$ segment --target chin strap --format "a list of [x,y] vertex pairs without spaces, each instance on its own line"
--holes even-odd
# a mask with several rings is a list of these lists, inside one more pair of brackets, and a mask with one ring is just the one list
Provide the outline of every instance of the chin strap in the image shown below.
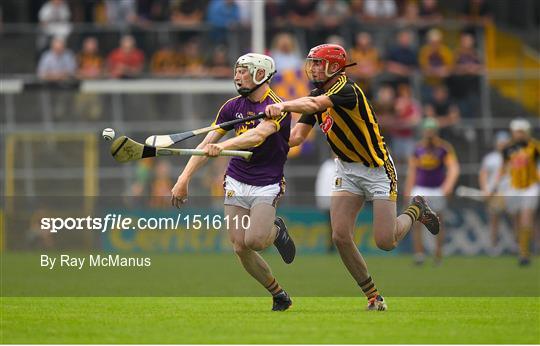
[[255,87],[251,89],[245,88],[237,88],[237,92],[243,97],[247,97],[248,96],[253,92],[255,91],[261,86],[272,78],[274,74],[276,74],[277,71],[275,71],[272,73],[265,79],[259,84],[255,86]]

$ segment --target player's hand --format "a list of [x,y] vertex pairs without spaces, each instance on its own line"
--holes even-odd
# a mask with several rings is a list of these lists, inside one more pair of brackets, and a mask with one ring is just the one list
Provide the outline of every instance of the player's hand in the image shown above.
[[171,191],[172,197],[171,196],[171,201],[172,205],[178,208],[183,204],[187,202],[188,192],[188,181],[184,180],[181,176],[179,178],[174,186]]
[[219,155],[223,149],[222,145],[215,143],[210,143],[205,146],[204,150],[207,156],[211,157],[215,157]]
[[442,192],[445,197],[447,197],[451,196],[453,192],[453,188],[452,187],[444,186],[442,188]]
[[282,103],[274,103],[276,104],[271,104],[266,106],[265,110],[265,114],[270,118],[272,119],[276,119],[280,117],[284,111],[284,107]]

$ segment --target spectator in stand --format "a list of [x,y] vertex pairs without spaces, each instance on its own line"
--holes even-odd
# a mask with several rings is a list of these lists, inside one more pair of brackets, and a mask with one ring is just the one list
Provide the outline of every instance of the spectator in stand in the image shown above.
[[410,78],[418,66],[418,59],[416,50],[415,50],[413,42],[414,40],[412,31],[407,30],[402,30],[397,35],[397,44],[391,47],[387,55],[386,64],[386,70],[391,76],[391,82],[396,84],[405,83],[410,83]]
[[155,166],[154,173],[154,178],[151,184],[151,193],[150,204],[149,202],[151,208],[170,208],[170,191],[173,186],[173,182],[171,179],[171,165],[169,161],[163,160],[158,160]]
[[[104,60],[99,53],[98,42],[95,37],[87,37],[83,42],[82,50],[77,56],[77,61],[78,65],[77,76],[80,79],[94,79],[101,78],[103,75]],[[100,118],[102,114],[102,103],[100,99],[100,95],[92,93],[78,93],[75,97],[75,107],[76,113],[84,118],[92,120],[96,120]]]
[[170,5],[171,11],[171,15],[170,17],[172,24],[182,26],[196,26],[201,24],[203,20],[207,4],[207,0],[172,0]]
[[285,24],[286,4],[283,0],[265,0],[265,17],[266,23],[272,23],[274,28],[283,28]]
[[347,4],[344,0],[323,0],[318,3],[317,8],[317,13],[321,27],[322,33],[324,37],[328,36],[332,34],[336,34],[340,33],[340,29],[342,25],[347,19],[349,15],[349,8]]
[[363,19],[369,21],[384,21],[393,19],[398,16],[398,9],[395,0],[364,0],[364,4]]
[[454,71],[449,81],[449,84],[452,97],[456,99],[460,105],[463,115],[468,118],[473,117],[477,114],[479,106],[480,76],[484,72],[484,67],[475,48],[475,40],[473,35],[467,32],[463,32],[460,37],[460,45],[456,55]]
[[142,51],[137,48],[134,38],[130,35],[123,35],[120,41],[120,47],[117,48],[110,53],[107,59],[108,71],[111,78],[136,78],[141,74],[144,66],[144,55]]
[[252,8],[253,2],[251,1],[239,0],[235,0],[236,3],[239,9],[240,24],[244,27],[249,28],[251,24],[252,14]]
[[488,1],[484,0],[468,0],[464,5],[462,9],[460,18],[472,24],[476,24],[485,25],[491,23],[493,20],[491,9]]
[[406,25],[413,26],[418,25],[419,19],[419,12],[420,10],[417,2],[415,1],[407,1],[404,5],[402,14],[401,19],[401,23],[402,25]]
[[225,46],[216,46],[213,51],[211,58],[208,65],[207,64],[208,75],[214,78],[231,78],[231,65],[228,60],[227,51]]
[[433,25],[440,22],[443,18],[438,5],[438,0],[422,0],[420,4],[419,11],[419,16],[421,21],[423,25]]
[[350,75],[368,95],[370,92],[371,80],[380,72],[380,55],[378,49],[372,45],[372,39],[370,34],[366,32],[360,32],[356,35],[355,46],[350,49],[350,60],[357,63],[357,65],[352,67],[348,70]]
[[203,56],[200,49],[200,40],[196,37],[192,37],[184,46],[182,52],[182,75],[186,77],[201,77],[205,75],[207,71],[206,70]]
[[292,34],[285,32],[281,32],[274,37],[270,54],[274,59],[278,73],[281,71],[302,69],[304,62],[304,60],[298,49],[298,44],[295,38]]
[[383,135],[386,138],[391,138],[391,134],[395,119],[395,100],[396,102],[395,90],[391,86],[387,84],[383,84],[378,88],[374,104],[374,109],[377,115],[378,122]]
[[137,8],[135,0],[105,0],[105,8],[106,12],[107,20],[109,24],[119,25],[123,25],[125,26],[135,24],[137,21]]
[[313,0],[292,0],[287,3],[287,7],[288,11],[287,15],[289,23],[296,27],[307,29],[312,29],[316,26],[317,22],[317,2]]
[[436,85],[444,84],[453,67],[453,56],[451,51],[443,42],[443,37],[441,32],[437,29],[432,29],[427,33],[428,42],[420,49],[419,58],[419,64],[422,72],[425,78],[425,84],[422,91],[422,96],[423,100],[427,100],[432,92],[431,88]]
[[395,117],[392,129],[392,156],[398,163],[405,163],[414,150],[415,142],[415,130],[422,119],[422,108],[419,102],[413,97],[411,88],[409,84],[399,84],[397,90],[398,96],[395,105]]
[[182,58],[180,54],[174,49],[173,45],[166,45],[155,52],[152,56],[150,64],[150,69],[151,73],[155,76],[162,77],[178,77],[182,72]]
[[339,35],[331,35],[326,39],[326,43],[329,44],[334,44],[338,45],[342,47],[346,47],[345,41],[343,37]]
[[43,4],[39,11],[38,16],[41,28],[42,28],[44,35],[39,38],[38,43],[38,50],[42,50],[48,43],[51,37],[62,37],[67,38],[72,29],[70,21],[71,17],[71,12],[68,5],[66,4],[64,0],[49,0]]
[[77,56],[77,60],[78,66],[77,75],[79,79],[94,79],[102,77],[103,72],[103,68],[104,62],[102,56],[99,54],[98,43],[97,39],[94,37],[87,37],[83,42],[82,50]]
[[226,43],[227,36],[227,31],[239,25],[240,19],[240,13],[239,8],[234,0],[211,0],[207,12],[207,22],[212,27],[211,36],[214,43]]
[[65,47],[65,39],[62,37],[55,37],[51,42],[50,49],[44,53],[42,55],[39,61],[37,71],[38,76],[41,80],[53,82],[59,82],[71,80],[75,76],[76,68],[76,61],[72,52]]
[[450,141],[455,137],[455,127],[460,121],[460,111],[458,106],[449,99],[448,89],[443,85],[434,86],[432,101],[426,104],[424,108],[424,112],[425,116],[436,120],[441,138]]
[[169,4],[169,0],[137,0],[137,16],[140,22],[144,23],[159,22],[165,22],[169,20],[169,15],[170,11]]

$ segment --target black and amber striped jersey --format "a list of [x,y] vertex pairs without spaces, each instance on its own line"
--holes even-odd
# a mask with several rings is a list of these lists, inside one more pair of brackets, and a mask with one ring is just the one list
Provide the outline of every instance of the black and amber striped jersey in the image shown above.
[[389,155],[386,145],[382,136],[373,110],[362,90],[343,74],[325,94],[331,99],[333,106],[320,113],[302,115],[298,122],[314,126],[317,121],[320,127],[333,151],[342,160],[348,162],[360,162],[369,167],[382,167],[388,159]]
[[503,151],[503,156],[508,168],[508,172],[510,177],[510,183],[513,188],[518,189],[523,189],[539,182],[538,170],[538,166],[540,163],[540,143],[537,139],[531,139],[524,141],[510,143]]

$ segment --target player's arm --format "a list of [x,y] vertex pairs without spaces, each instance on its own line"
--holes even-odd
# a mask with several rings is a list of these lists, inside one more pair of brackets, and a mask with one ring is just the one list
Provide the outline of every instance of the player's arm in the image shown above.
[[[204,156],[192,156],[178,178],[176,183],[171,191],[172,197],[172,204],[177,207],[184,203],[187,199],[188,193],[188,186],[191,179],[197,170],[201,168],[208,160],[208,157]],[[197,149],[204,149],[208,144],[217,142],[223,137],[224,133],[214,131],[210,131],[203,140],[197,147]]]
[[410,198],[411,193],[416,181],[416,160],[414,156],[411,156],[408,161],[407,174],[407,176],[405,186],[405,194],[406,198]]
[[[278,131],[279,122],[271,120],[263,121],[256,127],[247,131],[236,137],[232,138],[220,143],[210,143],[204,148],[209,156],[217,156],[223,150],[234,150],[251,148],[259,145],[264,142],[266,138]],[[284,118],[286,115],[282,115]]]
[[272,104],[268,105],[265,110],[266,115],[272,118],[278,118],[282,112],[292,112],[306,114],[312,114],[323,111],[330,107],[334,105],[329,96],[325,95],[320,95],[318,96],[309,96],[303,97],[293,100]]
[[292,128],[289,140],[289,145],[290,147],[294,147],[299,145],[303,143],[309,134],[312,129],[313,125],[308,124],[300,122],[296,122],[298,123]]
[[480,188],[483,192],[485,195],[489,194],[488,177],[488,173],[484,166],[483,164],[479,172],[479,176],[478,179]]
[[458,178],[460,170],[459,163],[454,153],[450,153],[445,156],[444,162],[446,169],[446,177],[442,185],[442,190],[445,196],[447,196],[451,194],[454,188]]

